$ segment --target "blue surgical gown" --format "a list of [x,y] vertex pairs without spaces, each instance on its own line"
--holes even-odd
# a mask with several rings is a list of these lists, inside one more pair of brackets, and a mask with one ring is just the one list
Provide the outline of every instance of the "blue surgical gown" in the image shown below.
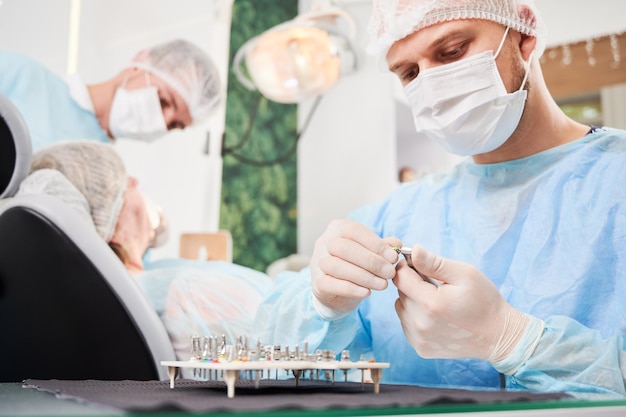
[[[368,226],[381,237],[396,236],[406,245],[420,244],[434,253],[475,265],[491,279],[511,306],[545,321],[545,328],[535,353],[507,382],[509,387],[624,396],[626,309],[626,131],[600,129],[577,140],[519,160],[482,165],[467,159],[448,173],[430,175],[416,182],[403,185],[381,203],[356,210],[350,218]],[[312,348],[331,349],[338,353],[347,348],[355,358],[362,354],[392,364],[383,374],[383,382],[421,385],[493,388],[500,386],[499,374],[488,362],[477,360],[426,359],[419,357],[406,340],[394,308],[398,290],[391,284],[385,291],[375,291],[350,315],[335,321],[326,321],[318,316],[312,303],[309,270],[279,276],[278,288],[266,299],[257,316],[258,327],[263,329],[261,337],[274,343],[296,344],[306,340]]]
[[0,93],[7,97],[18,109],[25,121],[30,133],[33,150],[64,140],[85,139],[107,142],[109,139],[106,133],[101,127],[94,113],[80,106],[72,97],[68,86],[64,80],[39,63],[32,59],[13,52],[5,51],[0,51]]

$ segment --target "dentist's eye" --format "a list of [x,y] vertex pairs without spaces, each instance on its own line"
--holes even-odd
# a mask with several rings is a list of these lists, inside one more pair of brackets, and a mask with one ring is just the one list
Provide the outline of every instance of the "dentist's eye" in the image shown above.
[[407,84],[408,83],[417,77],[419,73],[419,69],[418,68],[414,68],[400,74],[400,79],[403,84]]
[[442,55],[443,57],[448,58],[448,59],[457,57],[461,54],[462,50],[460,47],[444,52]]
[[448,49],[442,49],[439,55],[439,60],[444,63],[451,62],[455,61],[462,58],[465,54],[467,49],[467,42],[462,42],[456,46]]

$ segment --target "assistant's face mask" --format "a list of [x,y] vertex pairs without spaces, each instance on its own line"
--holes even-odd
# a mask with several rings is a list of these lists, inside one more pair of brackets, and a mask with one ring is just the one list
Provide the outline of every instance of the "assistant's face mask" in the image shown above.
[[519,90],[509,94],[506,90],[497,68],[496,59],[501,50],[509,30],[508,26],[496,53],[486,51],[452,63],[427,69],[419,73],[418,77],[404,88],[412,112],[417,133],[425,136],[445,147],[449,152],[463,156],[474,155],[489,152],[501,146],[510,136],[519,124],[528,92],[524,88],[528,75],[532,53],[525,65],[525,75]]
[[[109,119],[109,128],[112,135],[116,138],[128,138],[141,140],[150,142],[162,136],[167,132],[167,128],[162,111],[157,87],[148,85],[148,87],[134,90],[126,90],[124,86],[117,88],[111,107]],[[146,72],[146,76],[149,83],[149,78]]]

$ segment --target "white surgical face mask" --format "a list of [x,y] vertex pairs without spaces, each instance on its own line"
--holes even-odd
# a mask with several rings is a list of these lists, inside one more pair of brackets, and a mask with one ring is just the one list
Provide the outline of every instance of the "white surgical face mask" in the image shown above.
[[116,138],[127,138],[143,140],[149,142],[162,136],[167,132],[167,128],[162,111],[157,87],[151,86],[134,90],[127,90],[122,86],[117,89],[112,104],[109,119],[109,128],[112,135]]
[[496,59],[501,50],[509,30],[508,26],[497,52],[488,51],[448,64],[424,70],[404,88],[414,117],[414,121],[417,132],[444,146],[450,152],[461,156],[474,155],[489,152],[501,146],[517,128],[523,111],[527,94],[524,88],[528,75],[532,54],[525,66],[525,76],[518,91],[508,94],[496,66]]

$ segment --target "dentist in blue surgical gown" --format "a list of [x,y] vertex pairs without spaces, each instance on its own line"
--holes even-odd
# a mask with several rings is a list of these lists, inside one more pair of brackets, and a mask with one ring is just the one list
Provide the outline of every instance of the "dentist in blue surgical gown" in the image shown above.
[[126,138],[150,141],[163,136],[171,129],[182,129],[211,115],[220,102],[220,81],[216,67],[208,55],[198,47],[185,40],[174,40],[140,51],[125,69],[112,78],[100,83],[87,85],[76,75],[63,79],[31,58],[9,51],[0,51],[0,92],[13,102],[20,111],[29,129],[33,150],[61,141],[78,139],[95,140],[105,142],[119,138]]
[[[383,382],[432,386],[521,389],[568,392],[578,396],[624,397],[626,308],[626,132],[606,127],[583,125],[567,117],[554,102],[544,82],[539,60],[544,48],[544,28],[538,11],[530,0],[375,0],[369,30],[372,39],[368,50],[382,59],[403,85],[420,139],[435,141],[449,151],[468,158],[447,173],[430,175],[400,187],[383,202],[356,210],[348,219],[334,220],[316,242],[309,269],[279,276],[279,288],[261,306],[256,320],[264,342],[295,344],[306,340],[313,349],[351,350],[351,356],[363,355],[392,364],[383,374]],[[437,281],[422,279],[392,247],[412,247],[411,261],[416,270]]]

